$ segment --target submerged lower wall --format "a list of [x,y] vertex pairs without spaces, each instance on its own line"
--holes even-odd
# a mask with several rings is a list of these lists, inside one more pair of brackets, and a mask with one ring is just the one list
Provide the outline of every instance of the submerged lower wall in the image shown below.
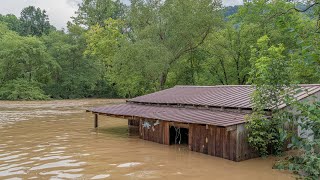
[[245,130],[244,125],[238,125],[226,127],[219,127],[215,126],[205,125],[189,124],[189,148],[190,150],[210,155],[227,159],[235,161],[240,161],[252,158],[257,157],[256,155],[249,146],[247,142],[247,135]]
[[179,126],[188,129],[188,145],[190,150],[193,151],[202,153],[235,161],[240,161],[252,158],[257,157],[256,153],[250,148],[247,142],[247,134],[245,129],[244,124],[237,125],[226,127],[221,127],[209,125],[191,124],[181,124],[171,123],[167,121],[151,120],[141,119],[139,120],[129,120],[128,123],[129,127],[134,127],[133,129],[139,129],[139,137],[142,139],[163,144],[170,145],[170,126]]
[[227,128],[221,127],[201,125],[190,125],[189,132],[189,149],[193,151],[200,152],[206,154],[236,161],[236,148],[237,132],[234,130],[227,130]]
[[165,121],[153,120],[149,120],[141,119],[140,122],[139,128],[140,134],[140,138],[146,140],[168,145],[170,144],[169,124],[169,122]]
[[247,131],[245,127],[245,124],[238,124],[240,125],[236,125],[237,137],[237,156],[236,161],[241,161],[258,157],[258,154],[250,147],[247,139],[248,137]]

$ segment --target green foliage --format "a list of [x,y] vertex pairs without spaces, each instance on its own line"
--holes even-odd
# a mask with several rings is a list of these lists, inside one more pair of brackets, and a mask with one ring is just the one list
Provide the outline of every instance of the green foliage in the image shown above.
[[3,100],[45,100],[49,99],[49,97],[43,93],[45,92],[40,88],[39,83],[33,81],[31,82],[24,79],[16,79],[7,82],[1,87],[0,88],[0,99]]
[[18,33],[20,33],[21,29],[21,22],[16,16],[12,14],[2,15],[0,13],[0,22],[4,22],[8,27],[9,29]]
[[170,54],[171,59],[169,59],[163,63],[162,67],[164,67],[158,81],[160,89],[164,88],[167,82],[169,72],[173,66],[183,60],[184,57],[190,55],[192,51],[197,49],[206,39],[210,33],[221,25],[222,21],[222,14],[219,10],[221,7],[221,1],[204,0],[190,1],[192,0],[182,1],[172,0],[163,2],[158,0],[149,1],[133,0],[129,12],[129,18],[128,20],[132,30],[129,35],[132,41],[151,41],[158,44],[159,48],[164,47],[168,51],[162,53],[165,55]]
[[155,91],[159,88],[159,78],[165,67],[163,66],[171,57],[170,53],[164,54],[169,51],[164,47],[154,43],[150,41],[144,40],[146,41],[141,41],[128,45],[124,45],[116,55],[115,55],[112,69],[111,74],[112,81],[116,82],[116,86],[119,92],[123,96],[128,97],[132,97],[150,92]]
[[119,49],[120,45],[124,38],[124,36],[121,32],[123,25],[123,21],[119,20],[115,20],[110,18],[104,22],[103,26],[98,25],[92,26],[90,30],[86,32],[85,38],[86,36],[87,47],[85,53],[91,55],[98,56],[103,62],[106,66],[107,67],[111,65],[112,63],[112,58],[114,57],[115,53],[119,51]]
[[[252,95],[252,102],[254,106],[253,111],[254,111],[248,118],[248,122],[246,126],[248,130],[248,137],[250,146],[257,150],[260,155],[265,156],[269,154],[281,154],[283,150],[283,145],[286,138],[286,132],[284,129],[284,123],[286,118],[283,117],[284,112],[278,108],[280,104],[286,102],[286,97],[291,95],[288,93],[290,82],[290,67],[288,66],[289,62],[283,54],[285,49],[282,45],[277,46],[270,46],[268,36],[264,36],[257,40],[257,48],[252,48],[252,52],[251,59],[252,69],[250,73],[250,81],[255,85],[255,90]],[[264,110],[272,110],[270,118],[266,118],[267,113]]]
[[10,33],[15,34],[11,31],[10,31],[6,24],[7,23],[1,22],[0,23],[0,38],[2,38],[5,34]]
[[[51,55],[53,59],[57,62],[59,66],[58,70],[54,72],[53,77],[51,81],[46,84],[45,91],[50,94],[55,98],[81,98],[86,97],[101,96],[98,94],[96,94],[96,88],[99,87],[99,93],[110,91],[106,94],[114,95],[110,87],[104,83],[101,83],[101,79],[104,79],[103,75],[104,71],[104,66],[93,58],[89,56],[84,56],[84,53],[86,46],[83,30],[75,25],[69,25],[69,35],[62,32],[53,32],[48,35],[43,37],[43,40],[46,45],[48,51]],[[103,84],[104,91],[101,90]]]
[[[309,4],[298,7],[295,3],[282,0],[270,1],[259,0],[247,2],[243,5],[231,8],[223,8],[220,0],[168,0],[164,1],[156,0],[132,0],[131,5],[127,7],[118,0],[83,0],[80,4],[73,21],[68,23],[66,32],[56,30],[50,24],[46,12],[36,7],[28,7],[23,10],[20,17],[12,15],[0,15],[0,70],[0,83],[4,84],[12,80],[19,78],[42,83],[41,89],[54,98],[111,97],[132,97],[174,86],[178,84],[199,85],[234,84],[251,84],[255,79],[249,78],[252,67],[265,76],[251,76],[258,79],[261,84],[261,102],[268,97],[270,92],[276,92],[272,96],[273,100],[277,100],[277,96],[286,93],[283,89],[277,92],[265,81],[272,78],[281,81],[290,73],[288,81],[299,83],[319,83],[320,69],[319,54],[319,33],[315,32],[319,7],[315,6],[308,13],[301,13],[295,10],[287,10],[293,7],[304,8]],[[264,44],[256,45],[257,40],[266,34],[269,40],[262,40]],[[261,104],[266,107],[275,106],[272,100],[271,104]],[[291,69],[273,70],[285,66]],[[21,37],[20,35],[33,37]]]
[[125,5],[118,0],[83,0],[78,9],[76,12],[77,17],[73,17],[75,24],[79,25],[83,25],[87,27],[89,27],[97,25],[103,26],[105,21],[106,20],[110,18],[115,19],[121,18],[124,16],[125,10]]
[[281,43],[278,47],[272,45],[271,47],[269,44],[269,40],[268,36],[264,36],[257,40],[257,48],[252,49],[251,61],[252,67],[250,74],[250,81],[254,84],[256,89],[255,93],[253,97],[253,101],[257,110],[272,109],[276,111],[279,109],[278,107],[281,102],[283,102],[283,96],[286,92],[291,83],[290,76],[290,60],[284,56],[284,51],[285,49]]
[[[308,67],[307,61],[300,59],[303,58],[310,60],[310,55],[316,51],[305,48],[301,51],[295,43],[288,44],[291,52],[287,51],[281,43],[277,46],[271,45],[273,41],[267,36],[263,36],[257,42],[256,47],[252,49],[250,62],[251,60],[252,69],[250,73],[250,81],[256,88],[252,98],[254,106],[254,113],[248,117],[247,127],[249,132],[248,136],[249,144],[263,156],[270,154],[278,154],[282,152],[284,143],[290,138],[291,144],[287,147],[298,151],[298,155],[290,156],[284,161],[279,162],[274,166],[279,169],[287,169],[296,173],[307,179],[319,179],[320,166],[319,151],[319,121],[320,109],[318,103],[306,103],[296,102],[293,96],[296,92],[294,82],[308,81],[315,82],[309,72],[316,72],[317,64],[312,63],[314,67]],[[278,107],[283,103],[291,105],[291,111],[284,111]],[[299,37],[301,33],[301,27],[296,27],[295,37]],[[301,78],[302,70],[304,70],[309,79],[305,79]],[[300,127],[302,134],[297,134],[295,128]],[[284,126],[293,127],[291,131]],[[312,40],[310,38],[307,44],[311,44]],[[267,114],[266,109],[273,110]],[[303,68],[298,70],[298,64]],[[312,58],[310,62],[315,62]]]
[[244,24],[238,27],[234,27],[232,23],[228,22],[225,29],[210,34],[205,44],[205,48],[209,54],[206,66],[205,66],[213,79],[215,84],[226,84],[224,85],[233,84],[246,84],[248,81],[248,74],[250,70],[250,61],[251,52],[250,47],[257,41],[259,34],[255,32],[258,27],[257,25],[249,23],[248,24]]
[[305,179],[311,179],[315,180],[320,178],[320,102],[318,101],[310,102],[295,102],[294,108],[298,113],[293,112],[290,114],[292,118],[291,119],[292,123],[295,123],[301,130],[300,135],[294,132],[292,133],[291,142],[292,143],[287,146],[292,149],[296,149],[299,153],[295,155],[291,155],[284,160],[280,161],[275,164],[275,168],[280,169],[286,169],[294,172],[300,175]]
[[37,36],[41,36],[44,34],[48,34],[49,32],[53,27],[50,25],[48,15],[47,15],[45,10],[41,10],[40,8],[35,8],[34,6],[30,6],[25,8],[21,11],[20,22],[21,20],[21,32],[20,30],[21,35],[27,36],[28,35]]
[[271,143],[271,141],[273,138],[273,134],[269,134],[270,129],[272,129],[271,125],[270,120],[265,117],[264,117],[262,113],[252,113],[251,115],[247,117],[248,121],[249,122],[245,125],[248,131],[248,141],[249,145],[255,149],[259,154],[261,156],[266,156],[269,154],[268,147]]
[[284,148],[284,143],[288,137],[288,133],[284,128],[285,120],[284,116],[285,112],[273,113],[272,117],[268,117],[265,112],[260,112],[256,111],[246,117],[247,121],[246,127],[248,131],[248,143],[260,156],[264,157],[270,154],[278,155],[282,155]]
[[51,77],[51,73],[56,67],[57,69],[57,64],[51,59],[50,55],[46,52],[46,48],[40,40],[34,37],[21,37],[15,33],[9,32],[0,37],[0,82],[4,83],[7,81],[19,78],[23,78],[30,81],[45,82],[49,81]]

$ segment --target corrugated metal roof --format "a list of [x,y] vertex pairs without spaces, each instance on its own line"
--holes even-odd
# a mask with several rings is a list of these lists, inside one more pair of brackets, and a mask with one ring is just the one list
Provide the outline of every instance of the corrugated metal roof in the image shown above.
[[[245,119],[244,118],[245,114],[241,113],[222,111],[210,109],[202,109],[168,106],[158,106],[154,104],[162,104],[171,105],[175,104],[205,106],[223,107],[242,108],[251,108],[250,97],[253,90],[252,86],[176,86],[176,87],[143,96],[138,97],[128,100],[129,103],[120,105],[108,106],[90,109],[89,111],[96,113],[103,113],[107,115],[111,115],[128,116],[170,121],[186,123],[205,124],[220,126],[227,126],[244,123]],[[300,85],[302,91],[300,91],[294,96],[299,100],[303,99],[315,93],[320,92],[320,85],[318,84],[310,85]],[[281,103],[280,108],[286,107],[286,105]],[[136,104],[138,103],[144,103],[142,104]],[[148,103],[152,103],[149,106]]]
[[[243,108],[253,108],[250,100],[250,96],[254,89],[249,85],[232,85],[230,86],[176,86],[172,88],[150,94],[138,97],[128,100],[128,102],[148,103],[167,104],[182,104],[187,105],[210,106],[220,107]],[[320,91],[320,84],[309,84],[307,85],[298,85],[301,87],[302,91],[296,94],[295,97],[300,100],[313,94]],[[280,107],[285,107],[285,104],[281,104]]]
[[128,104],[123,104],[119,105],[108,106],[95,108],[88,110],[94,113],[103,113],[107,115],[130,116],[135,117],[148,118],[158,120],[164,120],[176,122],[188,123],[201,124],[205,124],[219,126],[227,126],[244,123],[245,119],[244,118],[245,114],[241,113],[228,112],[222,111],[204,110],[188,108],[166,107],[148,105]]

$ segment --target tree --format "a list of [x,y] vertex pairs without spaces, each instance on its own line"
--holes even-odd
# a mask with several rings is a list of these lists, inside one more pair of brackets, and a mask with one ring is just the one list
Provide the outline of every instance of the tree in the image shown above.
[[34,81],[31,82],[24,79],[15,79],[7,82],[2,86],[0,88],[0,99],[3,100],[45,100],[49,99],[49,98],[40,87],[38,83]]
[[3,15],[0,14],[0,22],[4,22],[10,30],[14,31],[18,33],[20,33],[21,29],[21,23],[20,19],[18,19],[15,15],[11,14]]
[[2,36],[4,36],[9,33],[12,33],[13,35],[13,32],[9,30],[9,29],[6,24],[7,23],[0,22],[0,39],[4,37]]
[[133,97],[150,92],[153,92],[159,89],[159,79],[165,67],[162,65],[165,63],[170,59],[171,59],[171,55],[168,51],[166,47],[147,40],[143,40],[133,44],[125,45],[117,52],[114,58],[112,65],[111,74],[112,82],[114,82],[120,94],[125,97]]
[[11,99],[9,100],[23,99],[27,100],[44,99],[49,98],[43,92],[42,88],[45,83],[50,82],[52,74],[58,66],[52,59],[50,55],[46,52],[46,48],[40,40],[35,37],[20,37],[17,33],[10,30],[0,23],[0,84],[2,85],[0,88],[0,99]]
[[[262,36],[257,42],[257,47],[252,49],[252,56],[250,60],[252,64],[252,69],[250,73],[250,80],[254,86],[255,89],[252,95],[253,113],[248,116],[248,122],[246,126],[248,130],[248,139],[249,145],[253,147],[261,156],[265,156],[269,154],[280,154],[283,150],[283,145],[286,135],[284,128],[284,123],[283,112],[279,109],[280,104],[289,102],[287,100],[291,96],[290,89],[291,91],[290,60],[284,56],[285,47],[281,44],[277,46],[270,45],[270,39],[266,36]],[[272,110],[269,114],[265,111],[270,109]]]
[[163,71],[159,79],[159,85],[160,89],[164,88],[166,84],[168,74],[172,66],[180,60],[185,55],[198,48],[205,40],[210,32],[214,29],[220,27],[222,19],[221,13],[218,9],[222,6],[220,1],[205,0],[189,1],[172,0],[163,2],[157,0],[145,2],[141,0],[133,0],[129,14],[129,23],[131,26],[133,34],[133,41],[138,41],[147,39],[155,42],[161,46],[166,47],[167,51],[162,53],[167,54],[171,54],[171,58],[162,65]]
[[44,83],[48,81],[53,70],[56,66],[55,62],[51,59],[50,55],[46,52],[46,48],[40,40],[34,37],[22,37],[13,32],[9,32],[0,37],[0,66],[1,72],[0,81],[3,83],[7,81],[19,78],[25,79],[29,81],[35,81]]
[[124,22],[120,20],[115,20],[111,18],[110,18],[104,22],[103,26],[97,25],[91,27],[85,34],[87,45],[85,53],[88,54],[96,56],[102,60],[106,67],[107,68],[111,66],[112,64],[112,59],[117,52],[118,52],[122,42],[123,42],[125,37],[123,33],[122,35],[122,30],[124,26]]
[[56,98],[72,98],[95,97],[105,97],[116,96],[106,80],[104,76],[105,68],[104,64],[100,62],[94,57],[88,54],[84,55],[84,51],[86,50],[85,33],[84,29],[79,26],[69,23],[68,28],[68,33],[64,33],[63,31],[58,31],[52,32],[48,35],[41,37],[48,50],[48,52],[59,65],[60,68],[53,74],[52,79],[45,88],[46,92]]
[[214,83],[217,84],[222,84],[226,85],[231,84],[238,84],[240,85],[247,84],[248,80],[248,74],[250,70],[250,62],[251,52],[250,48],[257,40],[260,33],[256,33],[256,29],[260,26],[251,23],[234,26],[232,21],[227,23],[225,28],[219,31],[210,34],[207,40],[204,45],[204,49],[209,53],[208,60],[206,66],[206,68],[210,73]]
[[[286,47],[284,55],[290,57],[295,56],[293,63],[295,67],[294,74],[296,82],[305,83],[310,83],[318,81],[319,64],[316,51],[317,47],[316,39],[318,38],[319,34],[309,32],[314,26],[314,21],[304,14],[299,13],[295,11],[290,11],[287,13],[276,16],[275,15],[292,7],[293,3],[287,2],[281,0],[275,1],[271,1],[258,0],[258,1],[246,2],[243,6],[239,7],[238,12],[228,18],[223,29],[210,34],[204,44],[204,48],[208,53],[208,59],[204,70],[210,73],[212,78],[212,83],[217,84],[248,84],[248,74],[251,65],[249,59],[251,58],[250,47],[263,35],[268,35],[271,44],[277,44],[281,43]],[[308,54],[308,58],[305,56],[301,57],[302,54]]]
[[76,12],[77,17],[73,17],[73,22],[78,25],[82,25],[88,28],[92,26],[97,25],[103,26],[104,25],[104,21],[110,18],[115,19],[123,18],[124,17],[125,9],[125,5],[118,0],[114,1],[112,0],[83,0],[83,1],[79,6],[77,11]]
[[48,34],[49,32],[53,27],[50,25],[48,15],[47,15],[45,10],[41,10],[40,8],[35,8],[34,6],[31,6],[24,8],[21,13],[20,19],[21,23],[21,35],[28,36],[26,35],[37,36],[41,36],[44,34]]

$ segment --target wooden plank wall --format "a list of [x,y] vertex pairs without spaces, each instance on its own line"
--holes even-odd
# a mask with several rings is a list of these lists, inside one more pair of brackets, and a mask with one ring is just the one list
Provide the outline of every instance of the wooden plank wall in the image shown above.
[[235,161],[237,160],[237,132],[235,128],[229,128],[213,126],[198,125],[194,124],[189,124],[189,149],[193,151],[202,153],[223,158]]
[[247,141],[247,132],[244,124],[241,124],[237,125],[237,156],[236,161],[241,161],[249,159],[258,157],[258,155],[249,145]]
[[[141,120],[140,121],[140,127],[139,125],[140,133],[140,138],[146,140],[168,145],[170,144],[169,123],[170,122],[164,121],[159,121],[159,124],[154,126],[152,125],[157,121],[153,120],[144,120],[145,119]],[[145,127],[143,127],[143,125],[145,121],[146,121],[151,125],[149,128]]]
[[[189,138],[188,136],[189,149],[193,151],[202,153],[235,161],[240,161],[248,159],[257,157],[256,153],[250,148],[247,142],[247,135],[245,130],[244,125],[238,125],[226,127],[220,127],[208,125],[190,124],[188,125],[189,131]],[[157,121],[153,120],[149,120],[141,119],[139,122],[139,126],[140,138],[146,140],[168,145],[170,144],[170,130],[169,132],[170,123],[166,121],[159,121],[159,124],[154,126],[152,125]],[[146,120],[151,126],[148,128],[143,126],[143,124]]]

